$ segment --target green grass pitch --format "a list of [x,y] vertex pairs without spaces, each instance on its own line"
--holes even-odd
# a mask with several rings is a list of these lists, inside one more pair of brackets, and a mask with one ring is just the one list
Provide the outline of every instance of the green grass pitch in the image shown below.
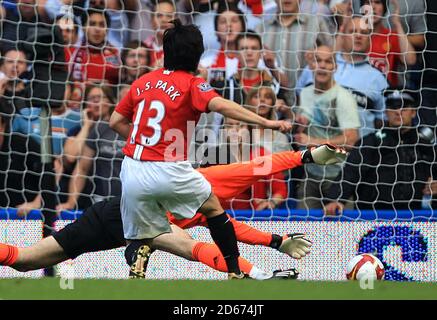
[[361,289],[358,282],[327,282],[283,280],[267,281],[244,280],[224,281],[164,280],[74,280],[74,290],[62,290],[60,284],[61,278],[44,278],[42,279],[0,279],[0,299],[96,299],[101,300],[115,299],[178,300],[206,300],[210,299],[223,300],[285,300],[308,299],[314,300],[321,299],[415,299],[437,300],[437,283],[420,283],[380,282],[376,283],[373,290],[365,290]]

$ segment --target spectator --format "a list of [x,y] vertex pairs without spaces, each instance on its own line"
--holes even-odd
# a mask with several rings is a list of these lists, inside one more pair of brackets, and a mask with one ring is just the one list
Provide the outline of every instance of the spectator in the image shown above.
[[[272,120],[277,120],[277,116],[275,108],[276,100],[276,96],[274,91],[268,83],[261,86],[252,88],[248,93],[246,99],[246,107],[264,118]],[[278,131],[268,130],[261,128],[257,128],[249,126],[251,130],[252,146],[256,146],[264,148],[270,153],[275,153],[285,151],[289,151],[291,148],[289,140],[286,135]]]
[[354,95],[360,110],[360,118],[362,126],[359,136],[364,136],[373,130],[382,126],[383,116],[385,107],[382,93],[388,84],[382,73],[370,66],[367,53],[370,45],[370,30],[361,28],[360,17],[354,17],[346,21],[344,28],[344,33],[342,41],[343,46],[341,54],[337,54],[337,70],[335,76],[335,80],[341,85],[349,89]]
[[[275,55],[263,49],[261,36],[249,29],[247,33],[241,34],[237,37],[237,47],[239,63],[238,72],[236,75],[240,80],[242,89],[246,92],[255,86],[260,84],[268,78],[273,82],[273,77],[277,84],[283,86],[288,86],[288,80],[286,74],[275,68]],[[279,86],[276,89],[276,93],[279,93]]]
[[[211,80],[211,85],[224,97],[234,101],[239,104],[244,104],[247,94],[252,88],[256,88],[265,83],[269,83],[275,90],[275,94],[279,92],[279,84],[275,82],[271,74],[272,73],[286,82],[285,76],[282,78],[280,73],[275,71],[271,72],[269,68],[263,67],[262,69],[258,66],[264,64],[263,62],[261,37],[254,32],[249,30],[246,34],[241,34],[237,37],[238,65],[238,72],[228,79],[217,79]],[[223,116],[216,113],[211,113],[207,116],[210,123],[212,120],[212,126],[217,133],[222,123]]]
[[21,45],[25,42],[28,36],[36,33],[36,29],[40,26],[52,23],[37,13],[39,12],[40,7],[36,0],[17,0],[17,4],[18,10],[6,9],[5,12],[5,16],[2,22],[1,31],[2,29],[2,36],[0,42],[0,46],[4,50],[11,48],[15,49],[19,49]]
[[343,0],[330,1],[328,0],[301,0],[300,5],[300,12],[305,14],[316,15],[320,18],[324,19],[331,30],[336,29],[336,24],[333,18],[332,13],[330,8],[331,2],[338,2]]
[[22,108],[28,105],[29,101],[29,93],[25,82],[27,75],[28,64],[25,51],[12,48],[7,48],[3,53],[0,66],[0,94],[1,108],[0,113],[4,113],[12,115],[16,113]]
[[[348,148],[354,145],[358,138],[358,130],[360,126],[357,105],[353,95],[336,83],[333,77],[336,67],[334,52],[332,48],[323,45],[316,48],[315,55],[314,85],[304,88],[302,91],[297,122],[303,125],[294,136],[294,140],[303,148],[308,148],[309,145],[316,145],[328,143]],[[315,164],[307,164],[304,169],[305,177],[298,188],[299,208],[315,209],[323,207],[321,200],[328,190],[332,182],[341,170],[341,165],[323,166]]]
[[110,20],[110,27],[108,31],[108,39],[119,51],[129,39],[129,28],[128,11],[135,11],[137,7],[137,0],[89,0],[85,1],[81,0],[39,0],[44,8],[45,14],[52,19],[67,14],[79,17],[91,8],[104,8],[105,12]]
[[[240,122],[229,118],[225,118],[225,128],[222,137],[223,139],[218,146],[208,149],[205,153],[205,158],[203,162],[203,166],[207,166],[217,164],[224,164],[251,160],[256,157],[269,154],[269,151],[259,146],[251,146],[248,138],[250,134],[245,125],[241,126]],[[287,197],[287,187],[283,173],[278,173],[256,182],[253,186],[231,200],[226,200],[221,203],[224,209],[230,209],[234,210],[245,209],[260,210],[269,209],[273,209],[280,205]]]
[[263,42],[267,49],[272,50],[276,55],[278,59],[278,65],[286,71],[287,76],[289,83],[287,94],[287,104],[292,106],[295,102],[295,95],[294,88],[298,78],[302,70],[306,65],[306,61],[305,56],[308,51],[313,49],[314,44],[318,38],[325,44],[332,44],[332,40],[331,31],[323,18],[319,18],[313,15],[302,14],[299,9],[300,0],[277,0],[278,6],[278,10],[276,18],[271,23],[265,23],[259,27],[258,32],[263,35]]
[[105,8],[105,12],[108,14],[110,21],[110,26],[108,32],[108,38],[109,42],[113,44],[118,50],[121,50],[130,38],[129,24],[128,13],[132,13],[136,11],[138,7],[138,0],[89,0],[89,8]]
[[[236,102],[242,104],[244,101],[244,93],[238,84],[232,88],[230,86],[234,84],[234,80],[228,80],[238,72],[239,61],[243,60],[241,55],[239,60],[237,50],[237,38],[246,31],[245,18],[234,2],[228,3],[220,1],[214,21],[215,32],[221,46],[219,51],[212,54],[204,54],[199,64],[199,68],[201,75],[211,83],[213,87],[219,91],[223,96]],[[196,128],[196,143],[203,142],[201,138],[209,138],[208,143],[213,144],[217,143],[218,134],[223,122],[223,116],[214,112],[212,112],[207,115],[203,115]],[[266,74],[262,75],[268,77],[271,81],[271,76]]]
[[82,98],[84,87],[87,83],[96,83],[117,84],[119,79],[119,68],[121,63],[118,50],[109,43],[107,39],[107,35],[109,24],[109,16],[101,9],[89,9],[84,13],[82,22],[85,36],[81,47],[77,50],[72,58],[73,68],[72,75],[72,79],[75,83],[75,87],[73,93],[73,99],[80,102]]
[[238,68],[237,43],[237,37],[246,31],[246,24],[242,11],[233,3],[220,2],[214,21],[215,32],[220,43],[220,50],[217,52],[210,53],[203,56],[199,64],[200,68],[207,69],[207,75],[203,75],[211,82],[216,81],[222,81],[231,77],[237,72]]
[[[416,52],[416,64],[413,65],[409,64],[403,74],[402,82],[398,84],[407,87],[414,88],[418,88],[421,86],[422,76],[424,66],[423,55],[420,51],[425,48],[425,34],[427,31],[425,9],[425,0],[388,0],[388,12],[391,17],[398,15],[397,21],[399,20],[409,42],[414,48]],[[396,30],[398,22],[396,22],[392,19],[388,19],[389,26],[392,30]],[[361,0],[354,0],[354,10],[357,10]]]
[[256,29],[260,25],[273,19],[277,10],[277,5],[275,0],[244,0],[242,1],[236,0],[238,7],[243,13],[247,21],[247,29]]
[[163,39],[164,31],[171,26],[170,22],[176,18],[176,8],[173,0],[158,0],[155,5],[151,17],[152,27],[154,31],[154,35],[149,36],[145,41],[145,44],[149,50],[149,66],[152,68],[159,68],[163,66]]
[[207,0],[185,0],[185,6],[187,11],[192,13],[192,20],[195,25],[198,25],[202,33],[204,40],[204,46],[206,49],[206,55],[213,53],[213,56],[220,48],[220,43],[217,37],[214,25],[214,19],[219,6],[224,6],[225,2],[229,5],[236,7],[242,12],[247,23],[247,29],[255,29],[258,25],[266,22],[272,19],[276,11],[276,2],[273,0],[247,0],[241,1],[237,0],[233,1],[215,0],[211,1]]
[[[355,16],[349,19],[344,19],[344,23],[341,27],[341,32],[338,36],[340,45],[339,52],[336,56],[336,64],[337,68],[334,77],[336,82],[350,91],[354,96],[357,103],[361,122],[360,135],[362,137],[381,127],[383,123],[385,105],[383,97],[383,90],[388,86],[387,81],[381,72],[369,64],[368,55],[367,53],[370,45],[370,28],[361,29],[361,16]],[[313,72],[308,65],[299,79],[299,87],[303,88],[313,83]]]
[[[130,23],[130,40],[135,40],[142,41],[147,38],[154,35],[151,16],[155,10],[155,4],[160,0],[138,0],[137,3],[137,7],[136,12],[131,12]],[[187,12],[187,7],[185,2],[181,0],[175,0],[171,2],[177,9],[174,11],[178,13],[178,17],[184,24],[190,22],[191,22],[191,17],[189,12]],[[191,8],[191,0],[190,1],[189,8]]]
[[123,84],[131,84],[135,80],[149,71],[149,54],[148,50],[146,46],[137,41],[133,40],[126,45],[121,54],[122,65],[121,82]]
[[421,202],[423,195],[432,191],[435,199],[437,186],[436,147],[428,137],[422,134],[418,127],[414,126],[413,120],[416,115],[417,100],[414,96],[414,92],[407,90],[400,91],[392,89],[386,91],[386,98],[388,126],[364,137],[351,152],[342,171],[337,178],[340,184],[335,184],[330,188],[326,200],[327,204],[325,208],[326,213],[330,215],[343,210],[345,203],[353,196],[356,209],[367,210],[416,210],[421,209]]
[[[275,79],[281,79],[285,85],[287,80],[285,75],[274,69],[273,62],[268,59],[272,58],[274,61],[274,56],[263,57],[261,37],[253,31],[249,30],[244,34],[240,34],[237,38],[238,64],[238,72],[228,79],[212,80],[211,84],[220,94],[226,98],[234,101],[239,104],[245,103],[247,93],[252,89],[267,83],[275,89],[275,94],[280,93],[280,85]],[[212,123],[213,130],[217,132],[222,122],[223,116],[216,113],[209,113],[207,122]],[[291,119],[291,113],[290,108],[282,108],[287,118]],[[269,66],[273,67],[270,70]]]
[[[58,108],[54,108],[50,111],[52,112],[51,119],[52,132],[51,136],[53,149],[53,153],[56,157],[62,155],[64,143],[67,137],[67,132],[80,123],[80,113],[69,108],[68,103],[71,93],[71,84],[67,83],[66,86],[64,98],[62,105]],[[41,129],[40,116],[42,109],[38,107],[24,107],[17,113],[13,122],[12,129],[13,133],[20,133],[26,136],[31,136],[37,143],[41,143]]]
[[[54,163],[54,167],[56,175],[56,182],[60,180],[62,173],[62,161],[61,157],[63,150],[63,145],[67,137],[67,132],[80,123],[80,114],[68,108],[68,102],[71,91],[71,87],[68,83],[66,86],[64,98],[62,105],[58,108],[53,108],[51,118],[51,140],[53,149]],[[41,135],[41,125],[40,116],[42,109],[38,107],[24,107],[16,114],[12,123],[12,132],[18,136],[26,136],[32,139],[33,143],[37,145],[38,153],[40,153]],[[39,193],[33,200],[22,203],[18,208],[19,214],[26,214],[32,210],[41,208],[41,197]]]
[[371,43],[369,53],[369,59],[370,63],[386,75],[389,83],[393,86],[397,86],[399,82],[399,78],[400,71],[404,69],[407,65],[414,65],[416,62],[416,56],[415,49],[409,41],[407,36],[404,31],[401,22],[399,14],[399,7],[396,0],[392,2],[397,5],[394,9],[395,11],[390,16],[394,30],[385,27],[384,22],[384,17],[387,12],[387,0],[361,0],[362,5],[371,5],[373,9],[372,22],[373,20],[373,28],[371,36]]
[[0,207],[4,208],[11,207],[16,207],[28,202],[32,202],[38,196],[40,188],[39,183],[42,165],[41,167],[39,145],[31,138],[10,134],[9,127],[10,120],[8,115],[0,113],[0,188],[3,192],[0,192]]
[[[389,2],[388,9],[389,14],[393,14],[398,13],[403,29],[408,38],[408,40],[414,47],[418,51],[425,47],[425,32],[427,31],[425,13],[425,0],[386,0]],[[353,2],[353,12],[357,15],[360,11],[361,0],[347,0]],[[397,21],[387,21],[391,24],[391,29],[396,30]]]
[[39,13],[44,16],[50,19],[55,19],[60,16],[66,15],[73,15],[76,17],[80,17],[80,16],[84,10],[84,7],[87,3],[87,1],[81,0],[38,0],[39,6]]
[[[79,25],[76,21],[74,16],[70,15],[61,15],[56,18],[56,24],[58,25],[62,32],[64,47],[65,61],[70,66],[70,61],[72,56],[73,56],[75,51],[79,48],[81,43],[79,35]],[[69,66],[68,69],[72,69]]]
[[220,43],[218,39],[214,25],[214,19],[216,15],[220,0],[184,0],[185,10],[190,13],[192,23],[198,26],[202,34],[204,44],[205,52],[202,58],[210,55],[214,56],[218,52],[220,48]]
[[[66,168],[74,167],[86,144],[88,136],[91,134],[96,124],[104,120],[109,105],[114,105],[115,101],[112,91],[108,88],[93,84],[87,87],[85,93],[85,100],[82,112],[82,123],[71,129],[68,133],[68,137],[64,144],[63,163]],[[101,107],[98,103],[102,103],[104,107]]]
[[92,180],[93,190],[91,196],[95,202],[121,193],[121,186],[119,176],[123,157],[122,148],[124,145],[124,138],[120,137],[110,128],[108,123],[112,108],[115,102],[112,92],[107,86],[101,87],[95,85],[87,88],[86,92],[87,104],[87,118],[84,123],[78,134],[65,145],[65,158],[69,157],[70,163],[76,161],[75,168],[69,184],[67,201],[58,205],[57,210],[67,210],[77,208],[79,195],[84,192],[87,176]]

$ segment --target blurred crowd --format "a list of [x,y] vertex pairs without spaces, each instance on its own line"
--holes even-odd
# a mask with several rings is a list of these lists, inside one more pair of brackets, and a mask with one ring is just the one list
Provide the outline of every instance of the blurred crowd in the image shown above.
[[[119,176],[124,142],[107,124],[113,108],[128,91],[132,82],[147,73],[163,66],[163,34],[175,18],[198,25],[204,37],[205,52],[199,64],[198,75],[205,78],[220,94],[269,119],[286,119],[294,124],[290,134],[273,133],[210,113],[202,116],[192,140],[190,154],[196,154],[192,163],[202,166],[242,161],[270,153],[301,150],[316,145],[329,143],[345,147],[350,153],[344,165],[325,166],[311,165],[267,177],[237,197],[223,203],[224,208],[261,210],[279,208],[324,209],[326,214],[337,214],[345,208],[380,210],[416,210],[436,207],[437,186],[436,143],[437,81],[425,84],[423,79],[427,50],[426,0],[66,0],[2,0],[0,8],[0,207],[16,207],[21,215],[43,206],[41,194],[41,116],[46,107],[49,111],[58,211],[84,209],[92,203],[121,193]],[[214,162],[207,154],[213,150],[227,155]],[[244,130],[250,134],[246,140],[238,134]],[[235,140],[230,132],[238,132]]]

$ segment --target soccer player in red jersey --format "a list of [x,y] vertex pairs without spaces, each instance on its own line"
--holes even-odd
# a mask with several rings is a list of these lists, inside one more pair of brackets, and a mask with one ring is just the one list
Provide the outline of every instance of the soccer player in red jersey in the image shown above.
[[186,161],[187,155],[188,128],[191,122],[194,126],[202,112],[214,111],[234,119],[285,132],[291,129],[290,122],[266,120],[235,103],[219,96],[206,81],[193,75],[197,71],[200,58],[204,51],[202,34],[195,25],[182,25],[179,20],[173,20],[174,27],[165,31],[163,42],[164,50],[164,67],[143,76],[133,83],[129,92],[119,103],[111,117],[110,126],[122,136],[127,138],[127,143],[123,150],[126,156],[123,161],[120,177],[122,182],[121,209],[125,239],[129,242],[125,252],[126,258],[131,267],[131,277],[142,277],[143,267],[150,252],[149,242],[160,234],[172,232],[165,212],[170,211],[178,218],[192,218],[198,211],[206,216],[211,236],[220,249],[225,258],[230,278],[243,278],[244,274],[240,270],[238,263],[239,253],[234,229],[217,198],[213,193],[209,182]]

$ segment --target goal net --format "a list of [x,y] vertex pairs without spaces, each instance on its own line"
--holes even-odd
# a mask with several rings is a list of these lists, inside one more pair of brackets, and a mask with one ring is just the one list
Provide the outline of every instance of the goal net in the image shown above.
[[[346,280],[346,264],[354,255],[372,253],[384,263],[387,281],[437,281],[436,218],[437,196],[436,108],[437,91],[432,60],[434,32],[428,27],[433,16],[425,1],[316,0],[187,1],[165,0],[117,1],[66,1],[2,0],[0,6],[0,242],[27,248],[73,221],[90,205],[121,194],[120,173],[125,140],[109,128],[109,119],[117,103],[127,95],[135,79],[164,66],[163,36],[173,19],[197,25],[203,36],[204,51],[196,75],[206,80],[199,90],[208,91],[211,87],[218,93],[269,120],[284,120],[293,123],[292,131],[283,133],[240,122],[213,112],[202,115],[198,123],[186,123],[189,135],[188,160],[200,171],[218,165],[245,163],[258,157],[287,152],[297,152],[325,143],[343,146],[348,152],[347,160],[342,164],[329,165],[281,163],[283,170],[269,171],[231,197],[219,199],[229,214],[261,231],[277,234],[304,233],[314,243],[311,254],[299,261],[279,252],[259,245],[240,244],[241,255],[260,268],[269,271],[294,267],[299,270],[301,280]],[[85,254],[55,266],[56,275],[66,278],[126,278],[129,272],[123,257],[124,248]],[[152,256],[147,273],[149,279],[225,279],[226,275],[203,265],[157,250]],[[215,178],[216,188],[233,180],[241,184],[241,173],[224,168]],[[0,266],[0,277],[43,277],[44,270],[22,273]],[[197,241],[212,242],[207,228],[198,225],[186,231]],[[151,129],[161,132],[157,116],[151,111]],[[155,86],[169,95],[174,91],[163,82]]]

